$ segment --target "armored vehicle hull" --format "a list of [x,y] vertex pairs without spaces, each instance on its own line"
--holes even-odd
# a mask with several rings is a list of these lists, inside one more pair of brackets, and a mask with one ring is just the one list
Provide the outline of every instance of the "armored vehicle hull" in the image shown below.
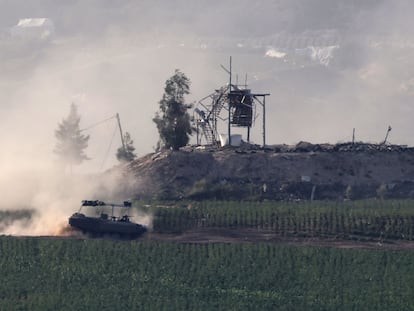
[[[100,216],[96,217],[87,216],[79,211],[79,212],[73,214],[69,219],[69,225],[74,228],[84,233],[90,234],[93,236],[102,236],[107,235],[124,238],[136,238],[143,234],[148,230],[145,226],[130,221],[130,217],[127,215],[120,217],[113,217],[113,208],[117,206],[130,208],[130,203],[124,201],[124,205],[109,204],[112,208],[112,216],[108,217],[108,214],[101,212]],[[83,201],[82,206],[102,207],[107,205],[109,205],[101,201]]]

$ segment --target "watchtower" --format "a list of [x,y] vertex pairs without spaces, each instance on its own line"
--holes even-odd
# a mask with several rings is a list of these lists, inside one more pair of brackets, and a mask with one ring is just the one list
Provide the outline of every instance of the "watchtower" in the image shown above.
[[222,66],[222,67],[229,75],[229,83],[200,100],[197,104],[194,110],[194,118],[197,129],[197,144],[200,145],[203,137],[205,140],[205,144],[215,146],[219,144],[220,138],[220,134],[218,130],[219,123],[223,122],[227,123],[227,138],[225,144],[232,145],[232,140],[231,131],[232,127],[239,127],[247,129],[247,142],[250,142],[250,132],[256,118],[257,106],[262,106],[262,120],[263,148],[265,145],[265,129],[266,97],[271,94],[261,94],[253,93],[247,87],[247,83],[241,86],[232,84],[232,65],[230,56],[230,69],[228,70]]

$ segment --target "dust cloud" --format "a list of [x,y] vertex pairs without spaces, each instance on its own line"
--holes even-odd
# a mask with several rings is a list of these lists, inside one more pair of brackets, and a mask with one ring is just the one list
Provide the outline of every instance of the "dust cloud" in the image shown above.
[[[228,77],[219,64],[227,66],[229,55],[233,56],[234,75],[242,82],[247,72],[249,87],[258,93],[267,92],[272,94],[267,100],[267,144],[307,141],[315,143],[349,141],[355,127],[357,140],[382,142],[389,124],[393,129],[389,136],[392,143],[412,145],[413,124],[411,119],[414,109],[411,103],[414,94],[413,23],[410,13],[414,8],[410,1],[332,1],[328,0],[306,1],[302,0],[248,1],[191,1],[187,0],[159,1],[86,1],[22,0],[10,1],[0,0],[0,55],[2,59],[0,70],[0,210],[31,208],[37,210],[31,222],[9,227],[7,234],[51,234],[77,209],[82,199],[103,199],[103,195],[113,201],[119,179],[101,175],[116,164],[115,151],[121,145],[114,118],[84,132],[91,136],[86,153],[91,159],[76,167],[71,175],[60,166],[53,150],[56,143],[54,132],[58,124],[69,112],[70,103],[75,103],[81,116],[81,129],[120,113],[123,129],[131,134],[138,157],[152,152],[157,142],[157,132],[152,120],[162,95],[165,81],[178,67],[193,81],[187,102],[195,102],[227,83]],[[45,17],[54,22],[54,33],[48,40],[14,37],[10,32],[20,18]],[[258,108],[256,123],[251,135],[253,142],[261,143],[261,112]]]
[[[69,216],[78,211],[81,205],[81,200],[91,198],[99,198],[103,200],[118,199],[119,192],[114,192],[118,189],[119,176],[106,172],[104,180],[101,176],[95,175],[67,174],[56,168],[43,169],[36,171],[23,170],[19,173],[12,171],[5,175],[5,178],[0,179],[0,187],[3,189],[11,189],[8,193],[3,193],[3,197],[0,203],[0,210],[17,211],[28,210],[33,212],[30,218],[26,218],[16,219],[0,226],[2,230],[1,234],[24,235],[67,235],[71,233],[67,228],[68,220]],[[137,217],[138,222],[142,217]],[[0,218],[0,225],[2,221]]]

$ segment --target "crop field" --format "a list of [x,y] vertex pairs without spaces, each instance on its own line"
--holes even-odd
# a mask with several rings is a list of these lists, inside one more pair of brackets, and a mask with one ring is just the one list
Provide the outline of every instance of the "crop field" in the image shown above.
[[[153,231],[139,240],[126,241],[80,237],[24,237],[0,236],[0,310],[254,310],[414,310],[414,252],[412,247],[380,249],[382,244],[412,243],[414,236],[414,201],[369,200],[342,202],[227,202],[223,201],[179,202],[168,204],[135,202],[135,211],[153,215]],[[202,235],[214,232],[241,232],[237,239],[212,240],[208,236],[200,240],[173,240],[192,231]],[[6,227],[16,220],[31,221],[34,210],[0,211],[0,226]],[[344,241],[351,245],[349,249],[334,248],[332,244],[315,243],[309,246],[287,243],[292,238]],[[258,239],[253,243],[238,238],[247,232],[269,232],[279,237],[271,243]],[[359,247],[370,243],[378,245],[378,249]]]
[[357,250],[311,247],[295,247],[262,243],[258,244],[191,244],[133,241],[128,242],[99,239],[52,239],[0,237],[0,310],[254,310],[412,310],[414,306],[414,252],[367,250]]
[[223,201],[195,202],[179,207],[154,207],[151,212],[155,215],[153,226],[155,232],[182,232],[189,229],[210,227],[221,228],[231,228],[235,229],[248,228],[263,230],[286,236],[319,237],[333,237],[349,239],[374,239],[382,241],[387,239],[414,240],[414,201],[410,200],[387,201],[375,200],[361,201],[336,202],[328,201],[302,202],[229,202]]

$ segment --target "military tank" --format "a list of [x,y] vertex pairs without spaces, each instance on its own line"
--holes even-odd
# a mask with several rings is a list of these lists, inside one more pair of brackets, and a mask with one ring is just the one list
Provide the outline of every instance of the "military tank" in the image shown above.
[[[128,213],[121,216],[115,216],[114,212],[116,207],[117,208],[130,210],[132,202],[124,201],[123,204],[107,203],[97,200],[83,200],[80,209],[69,218],[69,225],[76,230],[78,230],[85,234],[89,234],[93,237],[97,237],[106,236],[123,238],[128,239],[133,239],[138,237],[145,233],[147,230],[146,226],[132,222]],[[87,216],[81,212],[84,207],[94,208],[94,212],[97,216]],[[111,208],[111,216],[108,215],[107,210]]]

